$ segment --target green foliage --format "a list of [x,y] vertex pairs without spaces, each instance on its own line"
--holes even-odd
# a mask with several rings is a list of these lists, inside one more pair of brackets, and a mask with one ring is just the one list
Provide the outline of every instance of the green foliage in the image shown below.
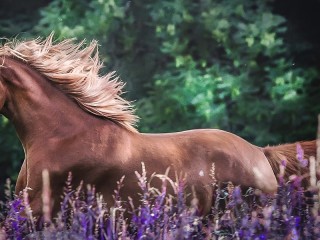
[[[139,101],[139,112],[142,117],[142,129],[146,131],[170,131],[194,128],[222,128],[236,133],[258,144],[275,143],[281,141],[292,141],[300,137],[308,122],[314,122],[307,135],[312,136],[316,128],[315,119],[319,107],[312,109],[312,115],[303,103],[309,94],[304,90],[317,75],[315,69],[295,67],[288,47],[285,43],[286,22],[283,17],[273,14],[270,7],[266,1],[257,3],[250,1],[204,1],[197,3],[175,0],[177,1],[158,1],[157,6],[153,6],[150,13],[156,30],[157,37],[161,43],[160,48],[162,53],[167,60],[154,77],[155,81],[150,96]],[[304,128],[301,132],[299,128]]]
[[0,154],[1,152],[0,159],[0,165],[1,169],[0,180],[0,190],[2,190],[3,185],[6,181],[6,178],[10,176],[12,180],[16,180],[18,173],[23,161],[23,151],[17,138],[14,129],[7,119],[3,117],[0,117]]

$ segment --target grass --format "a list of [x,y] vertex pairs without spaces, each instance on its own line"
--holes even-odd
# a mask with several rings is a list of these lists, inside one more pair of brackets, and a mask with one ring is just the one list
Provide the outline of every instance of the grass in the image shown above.
[[[184,180],[180,179],[173,181],[168,179],[163,175],[156,175],[163,180],[162,189],[155,189],[149,186],[144,165],[142,165],[142,172],[137,174],[137,182],[141,190],[141,197],[140,206],[134,207],[131,199],[121,199],[121,189],[123,185],[123,178],[118,181],[118,186],[114,193],[114,206],[108,206],[104,203],[101,195],[95,191],[95,187],[79,185],[76,189],[72,185],[72,177],[70,173],[62,197],[60,213],[54,219],[50,215],[50,192],[47,173],[44,172],[43,216],[40,220],[34,218],[28,202],[28,195],[26,190],[19,196],[12,197],[12,192],[8,182],[6,191],[7,201],[2,204],[0,239],[124,239],[255,239],[320,239],[320,216],[318,199],[320,188],[316,184],[314,170],[311,171],[311,186],[307,191],[301,185],[302,176],[291,176],[290,181],[284,181],[282,177],[285,166],[282,166],[282,174],[280,174],[278,191],[275,196],[270,196],[251,188],[244,192],[241,188],[230,183],[222,184],[217,184],[213,181],[215,196],[215,201],[210,213],[205,216],[199,216],[197,196],[193,193],[193,200],[187,205]],[[175,197],[167,193],[167,183],[175,188]],[[314,167],[315,160],[311,159],[310,166]],[[130,203],[125,206],[124,202]]]

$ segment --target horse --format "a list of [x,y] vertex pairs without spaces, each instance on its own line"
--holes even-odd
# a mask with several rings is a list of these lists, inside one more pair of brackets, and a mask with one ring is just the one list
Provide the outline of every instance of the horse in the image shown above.
[[[50,177],[52,197],[54,201],[53,211],[57,212],[59,208],[60,198],[68,173],[72,171],[74,184],[82,181],[86,184],[92,184],[103,196],[106,203],[112,206],[114,200],[112,196],[118,180],[125,175],[122,193],[124,197],[132,196],[133,201],[138,202],[138,186],[135,171],[140,171],[142,161],[148,172],[163,174],[170,168],[168,176],[173,178],[176,172],[185,173],[185,186],[193,188],[198,199],[201,214],[208,213],[213,203],[212,177],[210,173],[214,164],[215,180],[221,182],[231,182],[236,185],[257,188],[264,192],[273,194],[277,191],[278,183],[279,166],[283,160],[287,160],[285,178],[300,171],[299,163],[296,159],[296,143],[276,146],[258,147],[236,135],[219,129],[200,129],[171,133],[152,134],[137,132],[135,125],[138,119],[134,112],[132,104],[121,97],[124,84],[114,73],[99,74],[103,66],[99,58],[96,41],[87,44],[83,42],[77,43],[72,39],[66,39],[59,42],[53,40],[52,34],[44,39],[36,39],[21,41],[9,41],[0,47],[0,112],[12,122],[26,154],[16,182],[15,193],[19,195],[26,188],[34,216],[41,216],[42,171],[47,170]],[[316,155],[316,140],[299,142],[304,150],[304,158]]]

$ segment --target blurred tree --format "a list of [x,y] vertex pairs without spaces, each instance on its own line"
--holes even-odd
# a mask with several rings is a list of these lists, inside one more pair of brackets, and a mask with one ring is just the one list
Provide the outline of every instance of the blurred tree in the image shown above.
[[153,90],[149,96],[139,101],[138,107],[142,120],[141,128],[146,131],[169,131],[193,128],[220,128],[231,131],[253,142],[260,145],[291,141],[304,138],[311,138],[315,137],[316,121],[316,114],[320,111],[319,105],[309,106],[306,102],[311,92],[307,90],[311,83],[319,74],[314,68],[306,66],[303,68],[296,66],[289,48],[284,37],[287,30],[285,19],[279,15],[273,14],[267,1],[257,3],[248,1],[237,0],[231,2],[226,0],[194,2],[193,1],[162,1],[152,5],[150,12],[156,29],[157,37],[161,42],[160,49],[167,60],[162,69],[155,74]]
[[38,22],[40,16],[39,13],[39,8],[43,7],[51,1],[49,0],[24,1],[18,0],[0,0],[0,30],[1,38],[5,37],[8,38],[12,38],[17,36],[22,37],[32,37],[32,29],[34,25]]

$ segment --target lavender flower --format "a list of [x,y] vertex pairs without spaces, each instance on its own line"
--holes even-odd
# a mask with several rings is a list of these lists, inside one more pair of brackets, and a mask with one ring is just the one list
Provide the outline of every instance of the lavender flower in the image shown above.
[[[320,215],[318,202],[312,205],[308,202],[310,198],[316,201],[320,190],[318,184],[313,187],[308,199],[301,183],[301,176],[292,176],[289,182],[279,181],[278,193],[273,197],[251,188],[246,191],[239,186],[221,183],[212,185],[215,200],[211,212],[206,216],[199,216],[199,202],[194,190],[191,201],[187,201],[187,194],[185,190],[185,179],[181,176],[174,181],[168,178],[168,172],[164,175],[152,175],[148,182],[145,166],[142,163],[142,173],[136,173],[138,184],[141,190],[140,205],[135,207],[130,199],[121,199],[121,189],[123,185],[123,178],[117,182],[118,186],[114,193],[115,206],[107,206],[104,202],[102,196],[97,194],[93,185],[84,187],[82,182],[78,188],[74,189],[72,185],[72,174],[68,176],[61,203],[60,213],[53,220],[49,213],[43,223],[34,221],[28,200],[27,191],[18,196],[7,199],[7,203],[2,206],[4,219],[0,231],[0,239],[33,239],[37,238],[46,239],[98,239],[102,240],[119,239],[125,240],[130,239],[257,239],[320,239]],[[159,177],[162,181],[161,189],[156,189],[150,186],[150,182],[153,177]],[[175,195],[171,197],[167,192],[168,182],[174,189]],[[131,214],[130,218],[124,219],[124,212]],[[122,205],[125,200],[129,203],[129,209]],[[301,151],[297,148],[297,158],[302,155]],[[48,199],[44,199],[48,208],[50,204]],[[44,212],[50,213],[50,209],[46,208]],[[282,166],[284,172],[285,162]]]
[[300,144],[299,143],[296,145],[297,157],[298,162],[299,160],[300,166],[304,168],[308,166],[308,160],[304,158],[304,151]]

